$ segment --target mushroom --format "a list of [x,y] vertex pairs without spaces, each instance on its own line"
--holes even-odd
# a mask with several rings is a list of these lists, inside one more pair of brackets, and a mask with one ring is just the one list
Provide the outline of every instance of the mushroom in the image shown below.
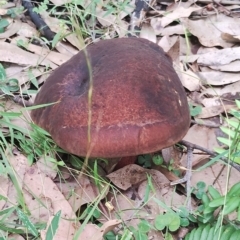
[[[178,76],[172,66],[172,61],[159,46],[145,39],[133,38],[122,38],[101,41],[90,45],[86,48],[87,55],[82,50],[53,72],[44,84],[35,99],[35,105],[55,103],[49,106],[33,110],[31,115],[34,122],[50,133],[55,143],[65,150],[75,155],[106,158],[133,156],[154,152],[175,144],[183,138],[189,128],[190,120],[189,110],[186,95]],[[89,70],[91,71],[93,83],[93,91],[89,106],[88,95],[90,84],[90,77]],[[89,147],[88,143],[88,130],[89,126],[91,139]],[[88,124],[90,106],[91,112],[91,125]]]

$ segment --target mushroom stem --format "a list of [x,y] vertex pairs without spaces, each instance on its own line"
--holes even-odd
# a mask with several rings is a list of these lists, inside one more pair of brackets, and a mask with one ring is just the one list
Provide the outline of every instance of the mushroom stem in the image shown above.
[[114,172],[115,171],[124,167],[130,164],[134,164],[136,162],[137,158],[137,156],[126,156],[128,157],[124,157],[120,158],[120,159],[114,168]]

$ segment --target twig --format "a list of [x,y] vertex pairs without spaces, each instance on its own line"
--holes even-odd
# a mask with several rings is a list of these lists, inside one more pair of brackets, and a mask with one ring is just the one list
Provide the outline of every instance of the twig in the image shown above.
[[128,37],[136,36],[137,35],[136,32],[139,32],[141,25],[141,23],[145,15],[149,8],[149,5],[151,0],[136,0],[135,3],[135,9],[132,14],[130,24],[128,29],[130,32],[128,35]]
[[[226,0],[222,0],[221,3],[221,4],[232,5],[238,5],[239,3],[239,1],[232,1]],[[211,3],[214,1],[210,0],[199,0],[196,2],[203,3]]]
[[[197,149],[202,151],[205,152],[211,156],[216,157],[217,155],[217,153],[216,153],[198,145],[190,143],[190,142],[183,140],[179,142],[181,143],[179,144],[182,144],[187,147],[189,147],[187,146],[194,148],[192,149]],[[233,162],[234,161],[229,161],[229,159],[225,157],[221,157],[220,160],[226,163],[231,165],[233,167],[240,172],[240,165]]]
[[33,11],[34,6],[32,5],[31,0],[23,0],[22,3],[23,7],[27,10],[27,12],[29,15],[31,19],[36,26],[39,31],[40,31],[41,35],[45,37],[50,41],[54,38],[55,34],[55,33],[51,31],[51,30],[44,21],[41,17],[40,15]]

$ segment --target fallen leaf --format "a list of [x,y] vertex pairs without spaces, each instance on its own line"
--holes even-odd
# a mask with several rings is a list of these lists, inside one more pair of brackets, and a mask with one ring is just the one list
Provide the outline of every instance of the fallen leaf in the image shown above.
[[84,41],[80,41],[77,36],[76,33],[69,31],[67,26],[66,26],[65,22],[53,17],[50,17],[48,13],[47,12],[43,12],[42,11],[41,16],[51,30],[52,31],[56,33],[60,33],[74,46],[80,50],[84,48],[85,46]]
[[207,94],[213,96],[221,96],[227,93],[231,93],[234,96],[238,93],[240,92],[240,81],[233,83],[223,87],[224,88],[214,87],[208,88],[202,91],[202,95],[206,95]]
[[[74,190],[74,192],[69,199],[69,203],[72,207],[75,212],[84,204],[92,202],[99,196],[99,191],[97,187],[92,183],[88,177],[82,174],[80,174],[76,180],[77,184],[77,185]],[[106,191],[102,197],[106,197],[105,196],[107,193],[107,191]],[[70,193],[71,189],[71,188],[68,188]],[[70,184],[66,183],[70,186],[72,185]]]
[[[90,240],[102,240],[105,234],[112,230],[118,225],[122,222],[119,220],[110,220],[106,222],[101,226],[101,227],[96,230],[94,234],[92,232],[92,237],[91,235]],[[85,230],[84,228],[84,232],[80,235],[81,239],[81,240],[84,239],[89,240],[89,236],[88,238],[85,238],[81,235],[84,234]]]
[[[42,199],[42,204],[47,205],[50,200],[51,204],[51,208],[54,210],[51,214],[49,211],[49,219],[48,224],[50,224],[52,218],[57,212],[61,210],[61,217],[59,222],[59,226],[56,233],[55,238],[61,240],[72,239],[75,232],[79,225],[79,222],[76,220],[77,218],[72,208],[68,202],[59,190],[55,183],[48,177],[40,171],[37,167],[37,165],[33,165],[27,169],[26,173],[24,177],[24,186],[25,190],[29,192],[35,198],[39,200]],[[46,233],[46,230],[41,231],[41,236],[44,237]]]
[[167,14],[165,15],[167,16],[162,17],[161,22],[161,26],[164,27],[168,25],[172,22],[179,19],[179,18],[188,17],[190,16],[192,12],[197,11],[203,8],[195,6],[194,6],[186,8],[180,5],[175,10]]
[[60,52],[62,54],[66,55],[70,57],[71,57],[78,53],[79,51],[72,46],[68,43],[66,43],[62,41],[60,42],[58,42],[55,47],[59,53]]
[[226,14],[218,13],[220,14],[210,16],[197,20],[191,20],[187,18],[182,18],[181,21],[188,30],[194,35],[198,38],[201,44],[207,47],[219,46],[226,47],[230,47],[234,44],[232,43],[227,42],[221,38],[221,34],[223,33],[227,33],[233,35],[240,35],[240,24],[238,20],[229,16],[224,15]]
[[40,65],[49,66],[54,69],[57,67],[56,65],[40,56],[36,55],[23,50],[13,44],[4,42],[0,42],[0,61],[8,62],[13,63],[33,66]]
[[182,67],[181,70],[181,72],[177,74],[179,75],[181,74],[180,78],[183,85],[186,88],[190,91],[197,91],[199,90],[201,85],[201,81],[199,77],[199,76],[189,69],[185,71],[184,71],[182,63],[180,66]]
[[217,48],[215,51],[213,50],[209,52],[199,55],[197,62],[200,64],[207,65],[216,66],[228,64],[231,62],[236,60],[239,59],[240,53],[240,47],[236,47],[232,48],[227,48],[219,50]]
[[9,25],[5,30],[3,33],[0,33],[0,37],[1,39],[5,39],[10,37],[17,33],[19,30],[20,28],[21,30],[22,22],[20,20],[16,20],[16,19],[12,21],[13,20],[9,19],[10,24]]
[[163,36],[165,37],[162,37],[158,43],[159,46],[162,47],[165,52],[167,52],[175,45],[179,38],[178,36],[171,36],[173,37],[167,36]]
[[[10,186],[10,180],[7,175],[5,176],[3,176],[3,173],[0,177],[0,195],[6,198],[8,198],[8,194]],[[6,203],[2,198],[0,201],[0,210],[3,210]]]
[[130,164],[106,176],[113,182],[114,186],[115,185],[119,188],[123,190],[126,190],[132,186],[141,182],[147,179],[147,174],[146,169],[143,168],[135,164]]
[[17,34],[23,37],[30,38],[37,37],[39,36],[39,32],[36,30],[37,29],[33,27],[26,23],[22,22],[21,27],[18,29]]
[[224,85],[236,82],[240,80],[240,74],[231,73],[215,71],[213,70],[210,72],[200,72],[198,73],[201,80],[201,83],[204,85],[213,85],[215,86]]
[[8,234],[8,239],[11,240],[9,239],[20,240],[24,240],[24,239],[21,235],[15,234],[10,234],[9,236]]
[[104,27],[108,27],[114,24],[117,18],[116,16],[112,14],[107,11],[103,10],[102,8],[97,6],[96,11],[96,15],[97,19],[102,26]]
[[22,37],[17,37],[12,40],[12,43],[17,45],[17,43],[19,40],[23,40],[22,41],[27,43],[26,47],[27,50],[36,54],[43,57],[48,60],[57,65],[61,65],[62,64],[70,59],[70,56],[59,53],[52,50],[29,43],[28,42],[27,44],[28,40],[26,38]]
[[[183,139],[197,145],[207,149],[213,152],[215,147],[219,147],[219,145],[216,138],[215,129],[195,124],[189,130],[186,135]],[[193,166],[197,164],[201,161],[207,159],[209,156],[205,154],[197,154],[193,154],[193,159],[192,160]],[[182,165],[185,166],[186,166],[186,158],[184,155],[181,161],[182,161]],[[193,153],[199,152],[201,153],[201,151],[199,150],[194,150],[194,152]]]
[[230,111],[230,110],[235,108],[235,105],[221,105],[221,106],[205,107],[203,107],[201,113],[198,115],[196,116],[199,118],[208,118],[220,115],[222,113]]
[[143,38],[148,40],[154,43],[158,42],[157,41],[157,39],[154,31],[150,24],[143,24],[141,28],[140,34],[140,38]]
[[150,21],[152,27],[156,35],[165,36],[167,35],[168,36],[176,34],[178,35],[182,35],[184,34],[186,30],[184,26],[180,24],[173,26],[166,27],[164,28],[158,25],[159,21],[161,21],[161,18],[152,18]]
[[215,70],[223,71],[228,72],[240,72],[240,60],[237,60],[228,64],[220,65],[217,66],[209,65],[209,67]]

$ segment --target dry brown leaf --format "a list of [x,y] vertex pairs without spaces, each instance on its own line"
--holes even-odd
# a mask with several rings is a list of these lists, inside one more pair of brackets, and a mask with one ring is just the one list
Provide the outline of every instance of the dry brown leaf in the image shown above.
[[2,1],[1,8],[2,9],[7,9],[11,8],[16,7],[16,4],[14,2],[10,2],[4,1],[3,3]]
[[2,9],[2,7],[1,5],[0,14],[2,16],[7,15],[8,10],[6,9]]
[[173,62],[173,66],[175,70],[177,73],[178,75],[179,73],[179,64],[180,64],[179,60],[180,46],[180,42],[178,37],[178,40],[176,42],[167,53],[168,53],[168,54],[171,58]]
[[150,24],[143,24],[140,32],[140,38],[143,38],[148,40],[154,43],[158,42],[157,41],[157,39],[154,31]]
[[[206,49],[207,52],[203,54],[203,53],[200,55],[199,56],[197,62],[200,64],[207,66],[209,65],[216,66],[228,64],[234,61],[239,59],[240,53],[240,47],[235,47],[233,48],[227,48],[219,50],[217,49],[212,49],[209,53],[209,49]],[[199,52],[197,53],[199,54]]]
[[[9,112],[13,112],[17,113],[22,112],[22,115],[23,116],[10,119],[10,122],[16,126],[17,126],[20,128],[26,129],[29,130],[31,129],[30,124],[29,124],[31,120],[30,113],[29,111],[24,109],[23,107],[18,104],[13,102],[14,101],[9,100],[7,101],[5,101],[3,106],[0,106],[0,110],[2,111]],[[2,125],[3,127],[6,125]]]
[[227,178],[229,182],[228,189],[229,189],[236,183],[240,182],[240,177],[239,173],[235,168],[231,168],[230,173],[229,175],[228,168],[226,165],[225,167],[223,171],[222,172],[223,164],[220,162],[216,163],[210,167],[203,169],[205,170],[199,171],[193,171],[192,176],[191,182],[192,186],[196,186],[196,185],[199,181],[203,181],[203,178],[207,186],[209,185],[213,185],[214,183],[214,187],[223,195],[227,194],[226,189],[227,183],[226,185]]
[[81,234],[80,233],[79,240],[102,240],[104,235],[115,228],[115,227],[121,223],[121,221],[119,220],[110,220],[106,222],[99,228],[97,225],[93,224],[87,224],[84,228],[83,232]]
[[25,65],[35,66],[40,65],[49,66],[54,69],[54,68],[58,67],[56,65],[48,60],[44,59],[44,57],[39,56],[35,54],[30,53],[21,49],[13,44],[8,43],[4,42],[0,42],[0,61],[1,61]]
[[29,167],[29,164],[27,159],[26,156],[25,156],[16,150],[15,149],[14,154],[9,152],[8,157],[8,159],[9,163],[14,171],[16,176],[19,188],[22,189],[23,187],[24,182],[23,181],[25,175],[28,167]]
[[222,96],[223,94],[230,93],[234,96],[239,92],[240,92],[240,81],[239,81],[237,82],[236,82],[232,84],[230,84],[222,88],[216,88],[214,87],[208,88],[202,91],[202,95],[207,94],[213,96]]
[[202,104],[206,107],[211,107],[218,106],[222,105],[221,99],[218,97],[215,97],[211,98],[205,98],[202,100]]
[[58,42],[55,47],[59,53],[60,52],[62,54],[66,55],[70,57],[71,57],[78,53],[79,51],[77,50],[72,46],[68,43],[66,43],[62,41],[60,42]]
[[[191,127],[186,135],[183,140],[185,140],[198,145],[202,147],[206,148],[212,151],[214,151],[215,146],[216,147],[219,147],[219,145],[216,138],[215,130],[214,128],[210,128],[196,124]],[[195,165],[199,163],[199,162],[208,158],[208,155],[194,154],[192,159],[193,165]],[[182,164],[184,162],[183,166],[186,166],[186,158],[187,157],[183,156],[182,160]],[[194,150],[194,153],[198,152],[202,152],[198,150]]]
[[12,234],[8,235],[7,239],[8,239],[11,240],[9,239],[19,240],[23,240],[26,239],[21,236],[22,235],[15,234]]
[[161,18],[160,22],[160,26],[164,27],[168,25],[172,22],[180,18],[187,17],[189,17],[190,16],[192,12],[197,11],[203,8],[195,6],[194,6],[186,8],[180,5],[178,7],[170,13],[165,16]]
[[17,34],[23,37],[30,38],[37,37],[39,36],[39,32],[33,27],[26,23],[22,22],[21,27],[18,29]]
[[20,86],[24,84],[27,84],[30,80],[31,82],[30,73],[36,78],[42,75],[45,75],[46,78],[49,74],[45,72],[45,68],[43,67],[38,66],[37,68],[23,67],[15,64],[11,64],[10,67],[9,67],[5,69],[6,71],[7,77],[8,79],[12,78],[16,78],[18,81]]
[[[48,177],[40,171],[37,167],[37,165],[33,165],[27,169],[24,179],[24,188],[37,199],[41,199],[46,206],[51,201],[51,207],[53,211],[52,213],[49,212],[49,217],[48,226],[51,222],[52,218],[57,212],[61,210],[61,216],[59,224],[55,237],[56,239],[63,240],[72,239],[75,232],[79,225],[77,218],[73,210],[68,202],[59,190],[55,183]],[[46,230],[41,231],[41,236],[44,237],[46,233]]]
[[97,19],[102,26],[104,27],[108,27],[114,24],[117,18],[115,15],[108,13],[109,12],[102,9],[102,8],[97,6],[96,11],[96,15]]
[[41,56],[59,66],[60,65],[67,61],[71,58],[70,56],[66,55],[53,51],[50,50],[46,48],[42,47],[29,43],[26,42],[28,42],[28,40],[26,38],[22,37],[17,37],[12,40],[12,43],[17,45],[17,41],[21,40],[25,42],[27,43],[26,47],[28,51],[32,52],[40,56]]
[[[110,220],[106,222],[100,228],[95,225],[95,228],[93,225],[92,227],[88,229],[84,228],[84,230],[80,236],[80,239],[83,240],[102,240],[104,235],[115,228],[115,227],[121,223],[121,221],[119,220]],[[90,224],[87,225],[91,226]],[[86,233],[87,231],[87,235]]]
[[[80,235],[79,240],[97,240],[98,238],[93,237],[98,233],[100,228],[97,225],[93,224],[89,223],[91,224],[87,224],[84,228],[83,232]],[[99,239],[102,240],[102,237]]]
[[148,233],[148,239],[154,239],[161,240],[165,240],[165,238],[162,232],[162,231],[155,230],[151,229]]
[[181,21],[188,30],[194,35],[198,38],[202,45],[206,46],[207,47],[219,46],[226,47],[230,47],[234,44],[227,42],[221,38],[221,34],[223,33],[227,33],[233,35],[240,35],[240,22],[236,19],[221,13],[218,14],[197,20],[191,20],[187,18],[181,19]]
[[[23,179],[25,175],[28,165],[26,157],[19,152],[16,149],[14,150],[15,154],[11,153],[6,153],[6,156],[12,169],[17,181],[19,189],[21,190],[23,187]],[[4,182],[7,184],[7,192],[6,196],[8,200],[4,205],[2,203],[2,207],[7,208],[9,207],[18,205],[18,201],[19,197],[15,187],[12,181],[7,181],[9,182]],[[3,188],[2,186],[2,190],[6,190],[6,188]],[[10,217],[17,218],[14,215]]]
[[200,72],[198,73],[201,80],[201,83],[204,85],[212,85],[217,86],[224,85],[236,82],[240,80],[240,74],[231,73],[215,71],[213,70],[210,72]]
[[84,48],[85,46],[84,41],[80,41],[74,32],[70,32],[68,29],[68,28],[64,22],[59,19],[52,17],[51,18],[47,12],[42,12],[41,15],[43,19],[51,30],[56,33],[61,33],[66,36],[65,38],[74,46],[80,50]]
[[240,72],[240,60],[237,60],[228,64],[216,66],[210,65],[209,67],[215,70],[230,72]]
[[[1,196],[3,196],[7,198],[8,196],[9,189],[11,184],[9,177],[7,175],[5,176],[1,175],[0,178],[0,192]],[[0,201],[0,210],[4,210],[3,209],[6,203],[2,198]]]
[[117,187],[123,190],[126,190],[132,186],[141,182],[147,179],[147,170],[135,164],[130,164],[106,176],[117,186]]
[[[57,187],[50,178],[45,176],[40,170],[38,170],[36,165],[29,167],[25,156],[20,154],[12,158],[10,157],[9,159],[14,169],[17,174],[18,183],[20,184],[20,188],[24,184],[23,194],[26,201],[28,207],[31,208],[32,215],[32,219],[36,221],[40,219],[44,219],[47,220],[57,212],[60,210],[62,211],[62,217],[60,221],[58,230],[56,235],[57,239],[72,239],[72,237],[78,224],[74,225],[74,222],[69,221],[65,219],[69,219],[73,220],[77,218],[76,217],[68,203],[60,192]],[[14,203],[10,194],[8,194],[8,198]],[[43,230],[41,233],[43,237],[45,232]],[[16,195],[14,199],[17,199]],[[14,192],[12,190],[11,194]],[[47,206],[46,208],[42,206]]]
[[[77,211],[82,205],[87,203],[92,202],[99,196],[99,192],[97,187],[92,183],[91,182],[88,177],[82,174],[80,174],[76,180],[77,181],[72,181],[73,186],[75,186],[74,194],[72,194],[68,202],[72,207],[74,211]],[[107,195],[107,190],[106,192],[102,197],[105,197],[106,193]],[[69,193],[70,191],[72,189],[69,189]],[[68,185],[72,186],[69,184],[68,184]]]
[[37,166],[39,170],[47,176],[50,177],[53,181],[56,177],[58,172],[58,169],[57,164],[52,161],[51,162],[51,157],[47,156],[42,156],[36,163]]
[[220,105],[222,106],[206,107],[202,108],[202,112],[198,115],[196,116],[199,118],[208,118],[220,115],[222,113],[227,111],[227,112],[236,107],[235,105],[223,105],[225,106]]
[[[112,218],[114,218],[118,216],[124,221],[125,221],[132,218],[135,214],[136,212],[135,208],[139,208],[138,207],[141,203],[141,202],[139,203],[137,199],[133,200],[131,198],[132,194],[133,196],[132,189],[130,189],[126,191],[123,194],[119,193],[113,198],[111,200],[111,205],[113,205],[114,209],[111,213]],[[105,218],[104,219],[102,222],[106,222]],[[131,192],[131,193],[128,192],[132,191]],[[129,195],[131,196],[128,196]]]
[[[52,199],[42,196],[36,199],[30,193],[24,189],[22,191],[24,198],[25,203],[31,213],[31,214],[29,217],[33,223],[36,223],[43,222],[47,223],[50,217],[54,215],[53,207],[52,203]],[[31,192],[31,186],[29,186],[28,189],[29,191],[29,188]]]
[[188,89],[190,91],[198,91],[200,89],[201,83],[201,79],[200,81],[199,76],[189,69],[185,71],[184,72],[183,64],[180,64],[181,68],[181,71],[177,74],[181,76],[180,77],[181,81],[184,87]]
[[179,39],[179,37],[177,36],[171,36],[173,37],[167,36],[163,36],[165,37],[162,37],[158,43],[159,46],[162,47],[165,52],[168,52],[176,43]]
[[[189,55],[189,54],[182,56],[182,53],[179,58],[180,61],[186,63],[191,63],[196,62],[199,56],[200,55]],[[181,44],[180,47],[180,53],[182,49],[181,48]]]
[[239,43],[240,41],[240,36],[233,35],[226,33],[222,33],[221,35],[222,39],[228,42],[235,43]]
[[119,38],[125,37],[128,31],[128,27],[129,25],[126,21],[122,20],[118,20],[116,25],[115,23],[113,26],[115,30],[118,34]]
[[[150,169],[149,171],[148,169],[148,174],[152,177],[152,181],[155,191],[156,192],[150,194],[152,195],[156,195],[155,197],[162,200],[167,206],[173,206],[177,208],[182,205],[183,205],[186,200],[186,196],[181,196],[177,193],[175,191],[173,186],[170,186],[170,181],[159,171],[154,169]],[[148,184],[148,180],[144,181],[139,185],[138,192],[141,199],[144,199],[145,193],[146,195],[146,189]],[[148,205],[148,206],[152,205],[153,206],[155,210],[153,210],[151,215],[155,218],[155,214],[158,212],[159,215],[159,210],[164,211],[164,209],[161,209],[159,205],[155,205],[156,203],[155,201],[149,200]],[[158,210],[156,209],[155,208],[158,208]],[[151,197],[148,198],[151,199]]]
[[150,23],[153,28],[156,35],[166,36],[166,35],[168,36],[176,34],[179,35],[183,35],[185,32],[185,28],[184,26],[179,24],[174,26],[171,26],[163,28],[164,27],[159,26],[159,20],[160,22],[161,18],[152,18]]
[[7,27],[3,33],[0,33],[0,37],[1,39],[5,39],[10,37],[17,33],[19,30],[20,28],[21,30],[22,23],[21,21],[16,19],[14,20],[8,18],[8,20],[10,23],[8,27]]

